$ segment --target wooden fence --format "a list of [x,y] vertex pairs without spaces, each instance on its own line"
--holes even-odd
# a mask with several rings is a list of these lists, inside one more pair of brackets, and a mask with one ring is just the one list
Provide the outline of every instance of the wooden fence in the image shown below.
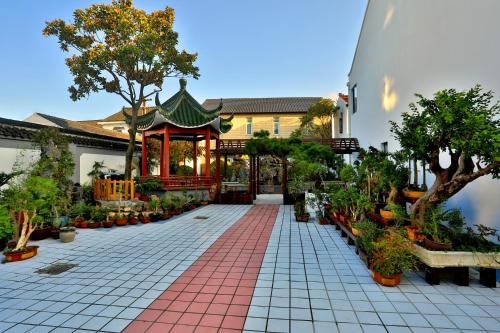
[[121,180],[99,179],[94,179],[94,200],[120,200],[120,194],[121,196],[121,200],[131,200],[134,198],[135,190],[134,181]]

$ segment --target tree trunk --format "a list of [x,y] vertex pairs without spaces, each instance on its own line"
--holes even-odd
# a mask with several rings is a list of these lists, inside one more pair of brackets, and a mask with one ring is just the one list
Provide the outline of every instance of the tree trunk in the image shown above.
[[418,172],[417,159],[415,156],[413,159],[413,166],[414,172],[413,177],[414,177],[413,181],[413,185],[415,189],[418,189]]
[[132,161],[134,156],[136,139],[137,128],[137,124],[138,108],[134,107],[132,111],[132,118],[128,132],[129,134],[129,142],[126,153],[125,170],[125,180],[132,180]]
[[387,204],[395,204],[397,196],[399,191],[397,187],[391,185],[391,189],[387,200]]
[[426,163],[424,159],[422,162],[423,181],[422,184],[422,189],[423,191],[427,191],[428,187],[427,189],[426,178]]

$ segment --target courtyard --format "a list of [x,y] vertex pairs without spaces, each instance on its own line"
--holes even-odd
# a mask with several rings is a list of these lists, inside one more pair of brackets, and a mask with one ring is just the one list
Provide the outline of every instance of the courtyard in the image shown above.
[[[500,290],[483,287],[473,278],[468,287],[460,287],[445,280],[439,285],[430,286],[419,273],[405,273],[399,286],[383,287],[372,280],[370,272],[334,226],[295,222],[293,207],[287,205],[261,204],[255,205],[208,205],[169,220],[149,224],[108,229],[80,229],[75,242],[64,244],[55,240],[45,240],[33,243],[41,246],[38,255],[30,260],[0,265],[0,332],[239,332],[407,332],[500,331]],[[52,275],[35,272],[56,263],[77,265],[60,274]]]

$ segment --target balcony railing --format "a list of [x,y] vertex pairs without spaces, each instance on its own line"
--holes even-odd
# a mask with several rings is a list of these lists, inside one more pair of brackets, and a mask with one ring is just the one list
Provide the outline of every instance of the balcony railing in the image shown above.
[[210,188],[217,183],[216,177],[206,176],[188,176],[190,175],[182,176],[175,176],[163,177],[155,176],[141,177],[141,179],[149,179],[153,178],[159,180],[162,184],[164,189],[193,189]]

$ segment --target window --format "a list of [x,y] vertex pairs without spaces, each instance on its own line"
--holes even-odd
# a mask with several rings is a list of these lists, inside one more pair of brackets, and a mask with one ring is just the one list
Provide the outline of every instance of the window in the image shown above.
[[352,112],[353,114],[357,112],[357,85],[354,85],[351,90],[352,106]]
[[247,119],[246,130],[246,134],[248,135],[252,135],[253,133],[253,125],[252,118],[250,117],[248,118]]
[[280,131],[280,121],[278,117],[274,117],[273,120],[273,134],[275,135],[279,135]]
[[388,142],[386,141],[387,142],[382,142],[381,145],[381,151],[384,152],[388,152]]
[[342,134],[343,132],[343,124],[344,120],[343,116],[343,112],[340,112],[339,117],[339,134]]

